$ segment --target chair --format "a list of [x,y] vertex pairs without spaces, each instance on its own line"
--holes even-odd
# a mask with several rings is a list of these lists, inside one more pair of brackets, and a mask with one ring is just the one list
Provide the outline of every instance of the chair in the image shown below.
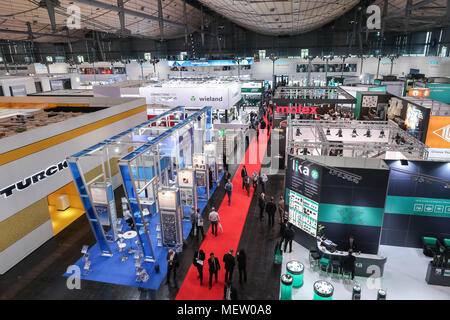
[[321,258],[321,257],[320,253],[316,250],[310,250],[309,253],[309,260],[310,266],[314,271],[315,269],[315,267],[319,267],[319,262]]
[[439,251],[439,242],[437,238],[431,237],[427,237],[423,236],[422,238],[423,246],[423,254],[428,257],[432,257],[438,253]]
[[323,256],[320,260],[319,264],[320,270],[321,272],[325,271],[327,274],[328,275],[330,264],[330,260],[328,258],[324,257]]
[[344,282],[344,283],[347,282],[347,279],[350,283],[351,279],[351,271],[347,270],[344,268],[342,268],[342,278]]
[[341,271],[342,267],[341,262],[338,257],[332,257],[330,264],[332,275],[334,274],[339,278],[341,274]]

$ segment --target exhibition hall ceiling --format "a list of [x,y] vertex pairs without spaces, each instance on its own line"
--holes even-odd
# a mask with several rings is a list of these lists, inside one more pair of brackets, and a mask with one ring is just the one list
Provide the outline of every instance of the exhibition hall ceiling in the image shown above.
[[319,27],[339,17],[354,7],[360,1],[356,0],[275,0],[271,1],[263,0],[198,0],[203,4],[239,25],[256,32],[268,35],[289,35],[298,34],[310,31]]
[[[42,6],[47,0],[0,0],[0,39],[27,40],[28,34],[1,33],[1,30],[17,30],[27,32],[27,21],[31,24],[32,31],[37,33],[52,34],[52,29],[47,9]],[[99,7],[95,4],[89,5],[89,1],[65,0],[50,0],[59,4],[55,8],[57,34],[64,35],[68,15],[67,8],[72,5],[78,6],[81,10],[81,30],[71,30],[70,34],[74,37],[81,37],[90,30],[119,34],[121,28],[118,12]],[[159,21],[151,20],[125,13],[125,27],[129,30],[131,35],[160,39]],[[179,24],[184,24],[183,5],[183,0],[162,0],[163,19]],[[123,0],[125,9],[158,17],[158,0]],[[200,11],[187,3],[186,10],[189,29],[199,29],[201,16]],[[164,38],[173,38],[184,34],[184,29],[165,23],[163,27]],[[48,36],[36,36],[35,41],[42,42],[65,42],[64,38]],[[118,7],[118,0],[94,0],[101,3]]]
[[[377,0],[373,3],[379,6],[386,25],[385,24],[386,30],[401,31],[411,31],[425,29],[433,27],[448,26],[450,22],[446,14],[448,0],[413,0],[409,1],[405,0],[389,0],[386,11],[384,7],[385,0]],[[406,10],[408,6],[409,10]]]

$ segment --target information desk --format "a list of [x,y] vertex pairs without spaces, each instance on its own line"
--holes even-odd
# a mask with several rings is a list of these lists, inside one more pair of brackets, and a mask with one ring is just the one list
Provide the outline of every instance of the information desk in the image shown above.
[[[382,277],[384,270],[384,266],[387,260],[387,257],[371,254],[367,254],[355,252],[353,254],[355,258],[355,276],[368,277],[372,276],[375,277]],[[333,252],[328,251],[325,247],[321,245],[322,240],[317,240],[317,246],[322,256],[323,256],[329,259],[333,258],[339,260],[343,262],[345,257],[348,256],[348,252],[342,251],[337,250]]]

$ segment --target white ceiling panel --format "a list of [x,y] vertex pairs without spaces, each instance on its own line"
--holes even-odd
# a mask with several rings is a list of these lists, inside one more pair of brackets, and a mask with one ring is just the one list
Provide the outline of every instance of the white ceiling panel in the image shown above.
[[317,28],[337,18],[354,7],[360,1],[356,0],[276,0],[272,1],[262,0],[198,0],[205,5],[241,26],[259,33],[270,35],[289,35],[307,32]]

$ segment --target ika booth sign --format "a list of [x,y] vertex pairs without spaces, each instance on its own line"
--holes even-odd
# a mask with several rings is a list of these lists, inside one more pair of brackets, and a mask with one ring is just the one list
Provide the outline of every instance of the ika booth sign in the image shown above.
[[7,187],[0,190],[0,195],[3,195],[4,198],[7,198],[13,195],[14,190],[22,191],[28,188],[32,185],[36,184],[45,179],[67,168],[68,164],[66,160],[63,161],[49,167],[48,168],[30,176]]

